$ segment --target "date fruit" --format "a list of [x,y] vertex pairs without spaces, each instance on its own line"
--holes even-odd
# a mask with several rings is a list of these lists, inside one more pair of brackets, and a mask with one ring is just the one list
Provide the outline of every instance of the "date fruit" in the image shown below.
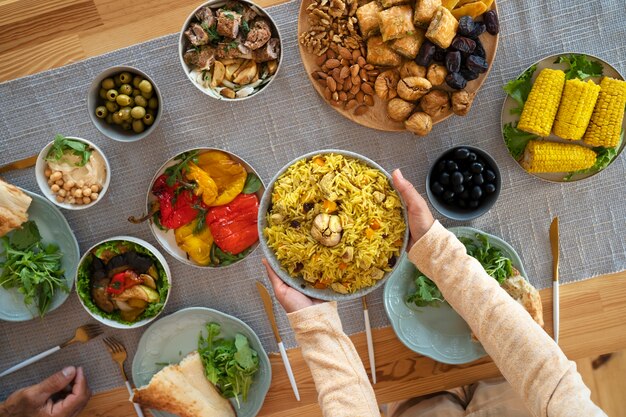
[[451,46],[452,48],[464,53],[469,53],[471,54],[474,50],[476,46],[476,42],[474,40],[461,36],[457,36],[452,42]]
[[430,64],[436,51],[436,46],[432,43],[426,39],[421,46],[418,54],[416,58],[415,57],[415,62],[419,65],[426,67],[428,67]]
[[449,73],[454,73],[459,71],[461,66],[461,53],[458,51],[449,51],[446,55],[445,62],[446,68]]
[[499,33],[499,22],[497,14],[495,10],[492,10],[487,12],[483,15],[483,19],[485,23],[487,32],[491,34],[491,35],[495,35]]
[[446,83],[452,88],[458,90],[462,90],[467,85],[467,81],[462,77],[460,73],[456,72],[452,72],[454,73],[449,73],[446,77]]
[[465,15],[460,18],[458,23],[459,23],[457,31],[459,35],[464,36],[470,36],[472,32],[473,32],[475,27],[475,23],[471,16]]
[[488,64],[485,59],[475,55],[470,55],[465,62],[466,68],[476,73],[482,73],[486,72],[488,68]]

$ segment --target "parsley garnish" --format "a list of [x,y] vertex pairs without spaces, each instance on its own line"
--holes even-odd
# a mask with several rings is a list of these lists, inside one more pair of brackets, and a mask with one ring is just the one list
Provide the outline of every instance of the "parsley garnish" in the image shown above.
[[250,28],[248,22],[244,20],[241,24],[241,32],[244,38],[246,38],[250,30]]
[[197,162],[198,150],[193,150],[195,151],[186,152],[179,155],[174,159],[180,161],[176,164],[167,168],[164,173],[168,176],[166,182],[169,187],[173,187],[178,181],[182,182],[184,170],[188,167],[188,162]]
[[82,142],[66,138],[62,135],[58,134],[55,137],[53,145],[47,155],[46,161],[59,162],[63,162],[63,156],[67,150],[77,156],[81,157],[81,161],[75,165],[83,167],[89,161],[92,151],[88,145]]

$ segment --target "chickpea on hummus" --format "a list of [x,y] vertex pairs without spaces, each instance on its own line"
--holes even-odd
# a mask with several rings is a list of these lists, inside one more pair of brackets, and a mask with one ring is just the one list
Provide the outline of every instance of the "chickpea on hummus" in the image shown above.
[[51,190],[56,196],[56,202],[79,205],[90,204],[98,199],[107,176],[106,163],[103,156],[97,151],[84,142],[66,138],[61,135],[57,135],[53,145],[46,158],[47,164],[44,172]]

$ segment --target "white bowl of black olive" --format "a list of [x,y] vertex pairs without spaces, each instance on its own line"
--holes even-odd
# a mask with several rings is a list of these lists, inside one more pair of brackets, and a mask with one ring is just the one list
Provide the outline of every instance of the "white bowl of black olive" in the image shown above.
[[453,220],[462,221],[469,221],[487,213],[497,200],[501,187],[500,172],[494,159],[486,152],[478,148],[470,146],[459,146],[448,150],[439,157],[430,169],[426,181],[426,189],[428,198],[433,207],[444,216]]
[[251,2],[244,0],[215,0],[204,3],[194,10],[186,20],[181,30],[179,40],[179,56],[182,67],[190,81],[201,91],[212,98],[231,101],[238,101],[252,97],[268,87],[275,77],[280,67],[282,48],[282,41],[275,22],[263,9]]

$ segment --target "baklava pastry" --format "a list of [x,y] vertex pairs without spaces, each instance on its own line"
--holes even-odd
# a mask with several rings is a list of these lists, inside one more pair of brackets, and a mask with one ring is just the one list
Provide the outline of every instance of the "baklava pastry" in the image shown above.
[[383,41],[387,41],[404,37],[411,34],[415,33],[415,27],[412,22],[413,10],[411,6],[407,5],[395,6],[379,12],[380,25],[380,29]]
[[458,22],[448,9],[440,6],[430,24],[426,33],[426,37],[432,42],[438,46],[444,49],[448,48],[451,44],[456,34],[458,26]]
[[370,37],[367,42],[367,57],[366,61],[370,64],[380,66],[398,66],[402,63],[402,57],[393,50],[385,43],[383,41],[381,36],[376,36],[374,37]]
[[379,31],[379,14],[383,9],[377,1],[372,1],[356,9],[356,15],[361,33],[364,39],[366,39],[373,35],[377,34]]
[[405,4],[409,4],[410,2],[410,0],[381,0],[381,5],[382,3],[383,8],[388,8],[399,5]]
[[410,59],[415,59],[420,48],[425,38],[425,31],[418,28],[414,33],[401,38],[396,39],[390,42],[390,47],[398,53],[403,56]]
[[427,27],[437,12],[438,8],[442,6],[441,0],[416,0],[415,6],[414,21],[413,19],[414,24],[423,27]]

